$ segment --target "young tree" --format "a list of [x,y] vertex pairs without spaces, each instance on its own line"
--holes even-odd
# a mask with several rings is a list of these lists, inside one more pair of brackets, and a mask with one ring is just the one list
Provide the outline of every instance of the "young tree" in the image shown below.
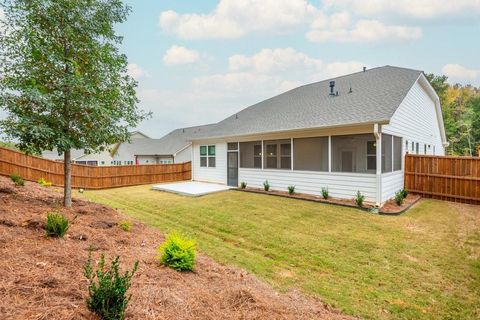
[[87,152],[102,151],[110,144],[130,139],[128,129],[135,126],[148,115],[138,109],[135,90],[137,83],[127,75],[127,59],[117,48],[123,39],[115,34],[114,25],[125,21],[130,9],[119,0],[1,0],[4,15],[0,29],[0,102],[9,115],[0,124],[7,135],[18,140],[18,147],[27,152],[32,153],[55,149],[64,154],[64,206],[71,206],[71,149],[83,149]]

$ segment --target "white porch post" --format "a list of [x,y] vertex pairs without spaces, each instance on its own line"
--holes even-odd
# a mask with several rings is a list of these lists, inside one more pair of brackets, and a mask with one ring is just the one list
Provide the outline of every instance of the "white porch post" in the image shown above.
[[331,136],[328,136],[328,172],[329,172],[333,171],[331,169],[332,158],[331,160],[332,157],[331,148]]
[[263,171],[264,167],[264,140],[261,140],[261,168]]
[[382,175],[381,177],[382,171],[382,141],[381,128],[379,124],[375,124],[374,127],[374,133],[376,141],[376,205],[378,206],[381,204],[382,200]]
[[293,147],[294,149],[293,138],[291,138],[291,171],[293,171],[294,165],[294,161],[293,156],[294,152]]

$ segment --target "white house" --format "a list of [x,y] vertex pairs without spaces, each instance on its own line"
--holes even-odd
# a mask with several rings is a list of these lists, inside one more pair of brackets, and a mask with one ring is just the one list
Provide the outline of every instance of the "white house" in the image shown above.
[[120,161],[130,160],[135,164],[160,164],[181,163],[191,161],[191,143],[189,140],[194,138],[197,135],[208,129],[211,125],[197,126],[178,129],[171,132],[159,139],[132,139],[130,143],[122,143],[116,146],[114,151],[114,160]]
[[267,179],[272,189],[286,191],[288,185],[295,185],[297,192],[319,195],[323,187],[328,187],[330,196],[351,199],[358,190],[365,195],[367,201],[382,204],[403,187],[404,171],[404,156],[406,152],[414,153],[444,155],[444,148],[447,144],[439,101],[438,97],[422,71],[389,66],[385,66],[299,87],[251,106],[206,129],[191,139],[192,143],[193,180],[219,183],[236,186],[243,181],[250,186],[260,188]]

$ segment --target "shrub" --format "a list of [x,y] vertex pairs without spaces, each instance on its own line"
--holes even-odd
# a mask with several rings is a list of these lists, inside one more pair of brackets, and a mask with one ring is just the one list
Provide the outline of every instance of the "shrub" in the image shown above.
[[178,271],[189,271],[193,270],[194,265],[195,261],[196,251],[196,244],[194,240],[186,238],[175,232],[171,232],[167,237],[166,240],[158,249],[161,255],[159,259],[161,263],[174,269]]
[[357,206],[362,207],[363,205],[364,199],[365,201],[365,196],[360,193],[362,192],[358,191],[357,192],[355,197],[355,201],[357,205]]
[[25,181],[18,175],[14,173],[13,172],[10,176],[11,180],[13,181],[16,186],[23,186],[25,185]]
[[264,189],[264,190],[268,192],[270,188],[270,186],[268,180],[267,180],[263,183]]
[[48,236],[59,237],[63,237],[67,231],[69,227],[69,222],[67,218],[66,219],[63,215],[56,213],[48,213],[47,217],[47,221],[45,229]]
[[403,204],[405,197],[404,198],[404,194],[401,189],[400,191],[396,192],[395,195],[395,201],[397,205],[401,206]]
[[131,285],[131,280],[138,268],[138,261],[135,262],[132,271],[126,271],[122,276],[119,272],[120,261],[118,255],[111,263],[110,269],[105,268],[105,258],[103,254],[101,255],[97,270],[93,271],[91,253],[90,251],[87,263],[83,267],[85,277],[88,279],[88,295],[86,302],[88,309],[98,315],[101,319],[108,320],[121,320],[125,318],[125,312],[132,295],[127,296],[127,292]]
[[243,181],[241,183],[241,189],[245,189],[247,187],[247,183]]
[[323,187],[321,190],[322,197],[326,200],[328,199],[329,195],[328,187]]
[[38,180],[38,184],[42,185],[40,186],[48,187],[52,186],[52,182],[48,181],[44,178],[43,177]]
[[295,186],[291,185],[292,186],[288,186],[288,191],[289,195],[293,195],[295,192]]
[[131,231],[132,225],[133,224],[129,221],[126,220],[118,222],[119,227],[123,230],[127,232]]
[[407,197],[409,193],[407,189],[404,188],[399,191],[402,193],[404,199],[405,198]]

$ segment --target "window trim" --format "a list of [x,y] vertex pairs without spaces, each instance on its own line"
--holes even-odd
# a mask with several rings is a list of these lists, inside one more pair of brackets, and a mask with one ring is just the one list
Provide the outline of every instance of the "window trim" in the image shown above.
[[[200,145],[199,150],[199,155],[200,161],[199,166],[203,168],[215,168],[216,166],[216,145],[214,144],[210,144],[208,145]],[[205,165],[202,165],[202,158],[206,159],[206,161]],[[202,154],[202,149],[204,150],[204,154]],[[213,153],[209,152],[213,149]],[[211,160],[213,163],[212,165]]]

